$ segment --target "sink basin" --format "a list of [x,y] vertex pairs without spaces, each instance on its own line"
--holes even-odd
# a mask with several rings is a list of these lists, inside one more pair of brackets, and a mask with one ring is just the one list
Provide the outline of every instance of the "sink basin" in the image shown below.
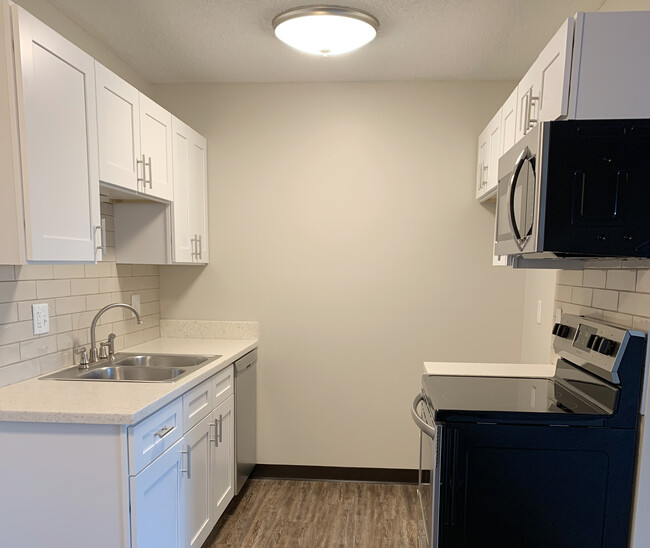
[[185,369],[171,368],[158,368],[158,369],[142,367],[116,366],[100,367],[80,373],[79,378],[86,380],[103,380],[126,381],[153,382],[168,381],[180,376],[187,371]]
[[172,382],[192,373],[221,356],[217,355],[167,354],[117,353],[114,360],[102,360],[91,365],[86,369],[79,369],[76,365],[39,378],[41,379],[121,382]]
[[177,355],[150,354],[146,355],[140,354],[115,359],[114,365],[119,366],[154,367],[195,367],[208,359],[212,359],[214,356]]

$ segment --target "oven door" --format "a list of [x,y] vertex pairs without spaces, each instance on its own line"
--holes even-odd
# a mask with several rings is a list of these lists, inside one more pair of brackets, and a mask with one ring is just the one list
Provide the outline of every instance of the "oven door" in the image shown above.
[[[442,426],[434,424],[433,413],[426,401],[424,394],[420,393],[414,400],[412,408],[412,415],[413,419],[420,430],[420,455],[418,485],[418,495],[422,518],[421,527],[419,527],[419,542],[420,548],[437,548],[439,544],[440,477],[440,443]],[[422,401],[422,406],[418,412],[418,406]]]

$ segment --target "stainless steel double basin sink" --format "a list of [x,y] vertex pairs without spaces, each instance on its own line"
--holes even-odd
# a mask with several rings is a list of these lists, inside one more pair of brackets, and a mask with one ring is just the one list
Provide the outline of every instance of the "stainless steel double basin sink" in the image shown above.
[[116,353],[113,360],[106,359],[97,362],[84,369],[75,366],[41,377],[41,379],[101,381],[145,382],[174,382],[208,364],[221,356],[217,355],[168,354]]

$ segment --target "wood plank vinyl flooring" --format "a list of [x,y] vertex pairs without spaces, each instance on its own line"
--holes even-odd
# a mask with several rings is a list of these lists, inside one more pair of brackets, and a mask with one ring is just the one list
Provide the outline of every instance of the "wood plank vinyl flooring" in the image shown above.
[[202,548],[244,547],[249,548],[303,547],[312,548],[349,547],[363,548],[398,547],[417,547],[417,532],[419,511],[415,485],[259,479],[250,479],[238,497],[228,508]]

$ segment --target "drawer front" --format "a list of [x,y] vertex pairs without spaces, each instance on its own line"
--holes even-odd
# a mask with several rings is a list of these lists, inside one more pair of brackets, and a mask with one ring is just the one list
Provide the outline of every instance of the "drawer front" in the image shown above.
[[231,364],[223,370],[215,375],[210,380],[212,384],[212,403],[213,401],[212,409],[214,409],[228,398],[228,397],[234,393],[233,382],[233,365]]
[[213,410],[212,383],[212,379],[208,379],[202,383],[186,393],[182,396],[183,414],[183,422],[184,432],[188,431],[201,421],[207,415]]
[[172,402],[140,422],[128,428],[129,456],[129,475],[135,475],[150,463],[156,459],[183,436],[183,427],[182,398],[178,398]]

